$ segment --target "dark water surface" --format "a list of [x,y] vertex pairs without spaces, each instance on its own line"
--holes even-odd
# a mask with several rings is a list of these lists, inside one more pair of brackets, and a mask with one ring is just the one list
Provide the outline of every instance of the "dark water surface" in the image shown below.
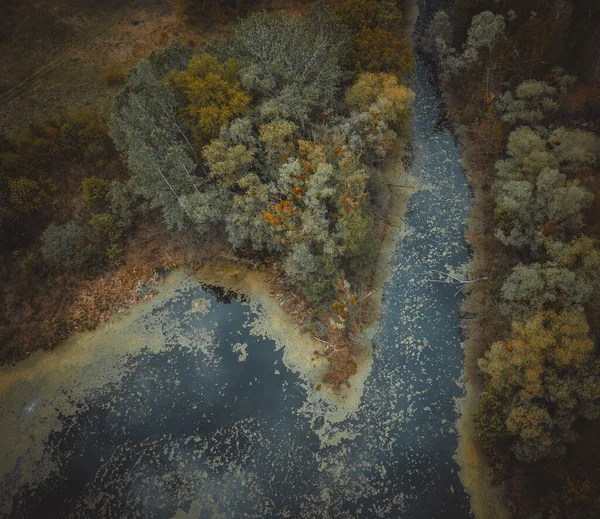
[[[143,347],[133,355],[118,357],[118,377],[107,377],[106,383],[83,384],[97,374],[83,370],[70,383],[77,392],[64,386],[41,399],[21,388],[21,394],[8,393],[0,407],[3,422],[16,424],[17,436],[1,441],[32,445],[3,479],[0,488],[0,510],[15,518],[118,517],[321,518],[380,517],[468,519],[469,503],[460,483],[453,455],[457,447],[455,399],[464,393],[460,385],[463,355],[459,335],[459,303],[453,287],[429,284],[429,270],[462,266],[468,259],[468,250],[463,237],[470,195],[452,134],[439,123],[444,106],[430,84],[426,65],[418,58],[415,81],[416,101],[413,117],[414,155],[410,174],[426,187],[411,197],[404,231],[392,259],[392,277],[386,286],[383,317],[374,341],[374,362],[357,412],[335,424],[325,419],[326,406],[322,402],[313,410],[306,382],[286,365],[274,342],[254,334],[255,309],[240,301],[222,302],[192,279],[181,279],[170,297],[138,315],[131,326],[137,336],[160,341],[161,348]],[[70,412],[61,412],[45,438],[42,455],[32,455],[36,434],[59,399],[70,404]],[[1,452],[9,456],[16,448],[6,444]]]

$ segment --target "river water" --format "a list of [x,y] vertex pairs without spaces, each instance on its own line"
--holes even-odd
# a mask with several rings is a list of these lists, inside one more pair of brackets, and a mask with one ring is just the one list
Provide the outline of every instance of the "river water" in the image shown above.
[[415,80],[416,102],[413,115],[414,155],[409,173],[424,187],[412,196],[392,261],[390,279],[385,287],[382,319],[373,340],[373,363],[359,406],[352,414],[336,414],[332,404],[321,398],[284,355],[286,348],[265,336],[260,306],[203,287],[194,277],[178,273],[153,301],[78,342],[2,371],[0,421],[4,432],[0,447],[0,513],[7,517],[30,518],[148,517],[301,518],[402,517],[413,519],[469,518],[469,503],[458,478],[459,467],[453,458],[457,445],[455,400],[463,395],[461,380],[463,356],[459,334],[459,301],[455,287],[429,283],[431,269],[460,268],[469,258],[464,237],[470,194],[453,135],[443,123],[443,104],[429,81],[427,66],[418,58]]

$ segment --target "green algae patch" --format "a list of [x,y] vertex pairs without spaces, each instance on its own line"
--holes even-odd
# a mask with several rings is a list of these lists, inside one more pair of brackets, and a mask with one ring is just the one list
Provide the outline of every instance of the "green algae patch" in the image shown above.
[[[124,376],[126,361],[144,349],[153,352],[164,351],[165,345],[160,334],[152,333],[147,324],[151,317],[152,308],[172,297],[183,280],[183,273],[174,273],[167,278],[154,299],[132,307],[127,313],[117,314],[93,331],[79,333],[50,351],[36,351],[27,359],[13,366],[0,368],[0,426],[3,432],[3,440],[0,444],[0,480],[6,481],[10,472],[14,488],[44,480],[56,470],[51,452],[45,451],[45,443],[51,433],[60,433],[81,408],[88,393],[118,381]],[[10,513],[5,509],[11,505],[10,499],[1,499],[0,512]]]

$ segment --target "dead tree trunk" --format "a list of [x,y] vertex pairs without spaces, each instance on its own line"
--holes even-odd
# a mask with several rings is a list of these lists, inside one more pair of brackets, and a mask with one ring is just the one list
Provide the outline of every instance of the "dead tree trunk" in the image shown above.
[[441,284],[459,286],[455,296],[462,292],[466,286],[475,283],[489,279],[486,277],[482,277],[477,279],[471,280],[462,279],[450,273],[432,269],[428,272],[433,275],[437,275],[440,279],[431,279],[425,280],[431,283],[437,284]]

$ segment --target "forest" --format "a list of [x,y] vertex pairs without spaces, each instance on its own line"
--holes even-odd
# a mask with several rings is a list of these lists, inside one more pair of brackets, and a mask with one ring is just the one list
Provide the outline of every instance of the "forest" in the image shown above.
[[[255,266],[266,266],[277,272],[285,287],[306,303],[313,327],[352,348],[349,337],[356,331],[359,296],[370,285],[389,192],[380,175],[382,165],[404,129],[414,95],[407,83],[415,64],[409,40],[398,36],[402,17],[397,2],[368,0],[360,2],[343,0],[305,6],[302,13],[249,11],[250,4],[213,6],[210,2],[179,2],[179,11],[189,24],[225,23],[232,26],[226,35],[197,48],[176,40],[141,59],[124,75],[109,69],[105,80],[116,93],[111,110],[105,114],[91,107],[74,114],[61,112],[42,123],[32,123],[14,135],[2,137],[0,152],[0,236],[4,261],[3,321],[0,325],[1,359],[12,362],[41,347],[49,348],[74,331],[94,327],[126,300],[140,300],[139,285],[168,269],[205,261],[216,249]],[[331,376],[337,386],[356,370],[351,358],[345,355],[340,374]]]
[[464,305],[466,338],[477,364],[473,366],[483,385],[473,423],[497,484],[505,484],[506,501],[515,517],[542,519],[596,517],[600,510],[600,359],[598,347],[599,318],[600,260],[598,219],[600,184],[600,4],[590,0],[525,1],[521,2],[456,0],[435,15],[422,41],[423,47],[435,67],[438,84],[447,101],[448,112],[465,150],[464,160],[475,196],[468,237],[474,252],[470,278],[482,280],[468,286]]

